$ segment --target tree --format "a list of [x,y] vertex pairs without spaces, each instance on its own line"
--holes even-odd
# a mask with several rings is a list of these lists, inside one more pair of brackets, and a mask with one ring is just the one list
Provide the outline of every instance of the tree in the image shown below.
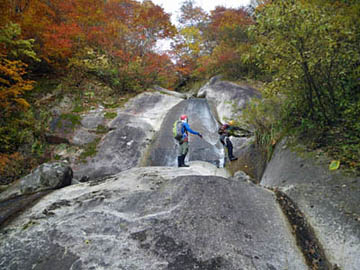
[[183,2],[181,7],[180,10],[181,13],[178,19],[180,24],[184,27],[193,26],[199,27],[202,24],[206,24],[208,15],[200,6],[195,6],[195,1],[193,0],[187,0]]
[[318,138],[315,144],[331,146],[334,150],[330,150],[337,155],[341,153],[342,157],[346,156],[346,162],[351,163],[360,152],[360,125],[358,124],[360,103],[360,51],[360,23],[359,12],[360,4],[349,4],[342,1],[273,1],[256,10],[255,16],[256,24],[250,30],[256,42],[255,48],[260,65],[272,78],[271,82],[266,85],[265,92],[269,97],[280,97],[282,101],[282,124],[291,129],[296,130],[302,134],[311,134]]
[[21,32],[20,26],[16,24],[10,23],[0,28],[0,175],[15,175],[23,169],[19,167],[24,166],[22,155],[16,152],[24,136],[23,127],[19,116],[31,106],[25,98],[25,93],[33,89],[34,82],[26,78],[27,70],[27,66],[24,61],[31,59],[35,61],[39,60],[33,50],[33,44],[34,40],[24,40],[20,38]]
[[26,57],[34,60],[38,60],[32,48],[33,40],[25,40],[19,39],[21,32],[19,25],[10,23],[10,24],[0,29],[0,114],[1,118],[8,117],[11,112],[15,110],[20,110],[29,107],[28,102],[22,97],[25,92],[31,90],[33,87],[33,81],[24,79],[24,75],[26,74],[26,69],[27,65],[19,59]]
[[182,13],[180,17],[181,27],[180,25],[179,33],[174,42],[173,47],[176,54],[176,58],[178,71],[181,76],[181,81],[188,81],[202,79],[220,73],[230,78],[236,79],[249,74],[249,70],[254,67],[251,62],[251,66],[243,60],[243,56],[250,48],[250,43],[248,37],[247,28],[254,22],[249,13],[245,8],[227,8],[218,6],[207,15],[200,7],[194,6],[194,1],[185,1],[181,9]]

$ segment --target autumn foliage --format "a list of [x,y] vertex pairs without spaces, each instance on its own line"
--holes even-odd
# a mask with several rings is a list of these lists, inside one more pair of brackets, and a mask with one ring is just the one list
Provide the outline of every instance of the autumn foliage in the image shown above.
[[181,11],[180,21],[182,24],[173,44],[173,48],[177,61],[176,67],[182,81],[192,81],[201,80],[217,74],[222,74],[229,78],[236,79],[248,75],[250,67],[243,59],[243,55],[250,49],[247,32],[247,28],[254,23],[249,11],[245,7],[235,8],[227,8],[219,6],[212,10],[209,14],[196,5],[193,0],[184,1]]
[[[163,9],[149,1],[140,2],[132,0],[111,0],[107,1],[99,0],[90,1],[83,0],[55,1],[29,0],[21,0],[19,1],[4,1],[4,8],[2,12],[6,15],[0,25],[5,25],[7,20],[21,25],[23,39],[35,39],[34,48],[39,57],[58,71],[64,71],[72,58],[78,57],[84,58],[87,54],[86,48],[102,54],[112,61],[112,68],[117,69],[119,73],[131,67],[138,57],[152,57],[164,59],[164,57],[155,53],[154,48],[157,40],[173,36],[177,30],[170,22],[169,15],[165,13]],[[155,63],[161,64],[156,59],[142,63],[151,62],[152,68]]]
[[[83,80],[95,76],[100,81],[111,87],[116,95],[120,96],[125,93],[143,91],[154,84],[169,88],[177,81],[173,63],[168,55],[156,52],[155,47],[157,40],[174,36],[177,30],[171,23],[169,15],[160,7],[149,1],[121,0],[66,0],[53,0],[49,1],[39,0],[0,0],[0,143],[0,177],[6,171],[15,171],[21,160],[25,160],[24,153],[36,156],[34,152],[43,133],[36,131],[35,125],[38,125],[33,105],[35,96],[41,98],[40,94],[31,94],[37,79],[50,77],[55,78],[66,77],[70,79],[69,85],[79,86]],[[78,87],[77,91],[82,92],[84,88]],[[29,144],[25,150],[24,144]]]

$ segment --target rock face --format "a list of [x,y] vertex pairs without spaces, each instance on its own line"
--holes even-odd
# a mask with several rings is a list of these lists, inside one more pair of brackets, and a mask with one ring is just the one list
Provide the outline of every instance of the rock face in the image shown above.
[[236,173],[237,171],[241,171],[246,172],[250,176],[255,183],[259,183],[260,181],[266,166],[266,162],[267,158],[265,153],[257,146],[253,142],[253,138],[236,138],[232,137],[231,140],[234,146],[234,155],[239,159],[236,161],[229,162],[227,167],[232,174]]
[[78,145],[84,145],[93,142],[98,136],[94,133],[90,132],[86,129],[82,128],[80,128],[76,130],[72,139],[73,144]]
[[104,109],[103,107],[99,107],[98,109],[91,111],[83,116],[81,120],[81,124],[84,128],[92,130],[96,130],[99,125],[105,125],[106,121],[105,120],[104,113]]
[[200,175],[192,169],[185,168],[147,167],[125,171],[102,182],[77,184],[54,192],[48,195],[32,208],[22,214],[0,234],[0,269],[45,269],[148,269],[152,270],[171,269],[221,269],[226,270],[251,269],[308,269],[292,237],[286,221],[275,201],[273,194],[254,185],[242,181],[240,176],[237,181],[215,176]]
[[[225,81],[220,80],[218,77],[214,77],[206,84],[200,89],[197,96],[201,98],[207,97],[206,98],[210,104],[214,111],[216,111],[221,122],[226,122],[225,118],[230,118],[236,115],[241,113],[241,110],[252,98],[256,97],[260,97],[260,93],[255,89],[245,85],[240,86],[240,85],[231,82]],[[240,110],[236,110],[235,115],[233,106],[237,106]]]
[[[251,99],[261,97],[260,93],[257,90],[246,85],[240,85],[226,81],[222,81],[220,76],[214,77],[200,89],[197,95],[199,97],[206,98],[213,114],[221,123],[225,123],[228,119],[233,119],[242,114],[242,110]],[[231,140],[234,146],[234,155],[240,158],[235,162],[230,162],[227,166],[232,173],[241,170],[247,172],[255,180],[259,182],[266,165],[266,159],[262,156],[262,152],[252,144],[253,138],[239,138],[231,137]]]
[[98,126],[106,124],[106,120],[104,116],[104,109],[101,105],[98,108],[90,111],[84,114],[79,117],[71,113],[66,113],[62,114],[56,108],[53,113],[53,118],[50,124],[50,133],[46,134],[46,138],[48,143],[55,144],[60,144],[62,143],[78,145],[83,145],[92,142],[98,137],[95,132]]
[[167,114],[163,122],[160,130],[151,146],[146,163],[145,164],[149,166],[177,166],[177,143],[173,137],[172,131],[174,122],[179,119],[180,115],[185,114],[189,117],[189,124],[192,129],[199,132],[203,135],[203,139],[201,139],[197,136],[190,134],[189,147],[189,152],[186,159],[190,161],[197,160],[206,161],[219,166],[224,157],[224,150],[219,140],[219,136],[217,133],[218,125],[210,110],[208,103],[205,99],[189,99],[183,101],[172,108]]
[[99,137],[96,133],[97,128],[100,126],[105,126],[106,124],[106,120],[104,116],[105,112],[103,107],[100,107],[97,109],[89,112],[89,113],[82,115],[81,124],[81,126],[74,131],[70,139],[71,143],[75,144],[76,145],[84,145],[92,142],[97,138]]
[[86,162],[73,164],[74,176],[77,180],[86,176],[91,179],[112,175],[130,168],[141,165],[143,156],[153,137],[155,132],[159,130],[162,120],[170,108],[182,100],[172,96],[156,93],[144,93],[129,101],[124,109],[119,109],[117,117],[107,125],[112,130],[105,135],[97,146],[97,152],[95,156],[87,158]]
[[55,163],[46,163],[41,165],[30,174],[22,178],[18,181],[14,183],[5,191],[0,194],[0,201],[2,201],[18,196],[27,194],[31,194],[36,192],[48,190],[55,189],[63,187],[70,185],[72,180],[73,174],[71,167],[62,163],[57,162]]
[[[83,163],[71,164],[77,181],[89,177],[90,182],[77,184],[50,192],[50,190],[66,186],[72,182],[72,169],[62,163],[44,164],[0,194],[0,270],[17,269],[57,270],[110,269],[188,270],[192,269],[215,270],[255,270],[310,269],[305,263],[303,253],[309,261],[308,252],[298,250],[293,232],[298,232],[291,221],[300,215],[303,228],[310,228],[309,238],[315,235],[319,243],[316,247],[324,260],[312,267],[321,270],[360,270],[360,179],[345,177],[337,172],[329,172],[325,162],[316,163],[313,159],[302,157],[287,146],[285,141],[278,144],[270,162],[266,165],[266,157],[251,142],[251,138],[233,138],[234,154],[240,158],[225,169],[221,165],[225,152],[219,141],[217,115],[222,119],[232,116],[229,101],[234,101],[240,107],[259,94],[253,89],[240,86],[214,78],[198,92],[207,98],[190,98],[186,100],[172,95],[151,92],[142,94],[130,100],[112,121],[106,122],[102,109],[83,116],[80,128],[73,134],[66,134],[71,142],[80,145],[94,140],[93,133],[100,124],[105,132],[96,148],[96,154]],[[173,123],[182,114],[188,114],[191,128],[202,133],[204,138],[192,136],[190,140],[189,168],[176,168],[176,144],[172,134]],[[279,206],[278,201],[286,214],[292,217],[287,220]],[[260,181],[260,185],[252,184]]]
[[278,189],[286,194],[297,205],[299,209],[305,216],[308,222],[312,227],[318,239],[323,246],[325,254],[330,262],[342,269],[351,270],[360,269],[360,199],[359,195],[360,189],[360,179],[346,177],[337,172],[330,172],[328,169],[328,161],[318,162],[311,158],[304,158],[294,151],[287,147],[286,142],[284,141],[277,146],[273,156],[264,173],[261,183],[264,186]]

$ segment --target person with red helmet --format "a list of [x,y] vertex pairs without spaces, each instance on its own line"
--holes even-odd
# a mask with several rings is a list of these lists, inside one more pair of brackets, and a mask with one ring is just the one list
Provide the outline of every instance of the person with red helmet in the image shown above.
[[188,118],[186,114],[180,116],[180,120],[182,124],[181,129],[181,133],[182,135],[180,140],[179,141],[178,163],[178,167],[188,167],[190,166],[185,164],[185,158],[187,154],[189,149],[188,145],[189,137],[189,132],[202,138],[202,135],[198,132],[191,129],[188,123]]

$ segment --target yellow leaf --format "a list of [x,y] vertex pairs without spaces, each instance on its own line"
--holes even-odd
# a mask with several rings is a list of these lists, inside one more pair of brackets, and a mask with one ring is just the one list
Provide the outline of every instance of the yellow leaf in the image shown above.
[[30,105],[25,99],[21,98],[16,98],[15,101],[19,104],[26,108],[30,107]]
[[333,160],[329,165],[329,170],[336,170],[338,169],[340,165],[340,161],[338,160]]

